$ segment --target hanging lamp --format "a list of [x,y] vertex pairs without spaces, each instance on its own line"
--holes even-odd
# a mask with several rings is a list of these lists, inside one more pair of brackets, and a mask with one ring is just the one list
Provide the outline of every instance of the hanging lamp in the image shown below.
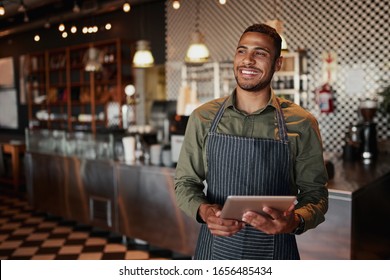
[[[151,51],[150,42],[147,40],[143,39],[136,41],[136,51],[133,58],[133,67],[136,68],[148,68],[154,66],[154,59]],[[141,38],[144,38],[144,27],[148,25],[146,23],[149,21],[147,20],[148,10],[145,10],[144,6],[142,6],[142,15],[140,29]]]
[[284,32],[283,23],[281,20],[277,19],[277,11],[278,13],[277,1],[275,0],[274,3],[274,17],[275,19],[267,21],[266,24],[274,28],[280,36],[282,40],[281,50],[287,52],[288,50],[288,46],[284,36],[283,33]]
[[191,36],[191,43],[187,51],[185,59],[185,62],[193,64],[199,64],[207,62],[210,56],[209,51],[207,47],[204,42],[204,38],[203,34],[199,31],[199,4],[200,0],[196,1],[196,14],[195,31]]
[[1,2],[0,5],[0,16],[6,15],[5,14],[5,10],[3,2]]
[[99,60],[100,51],[96,48],[92,47],[90,47],[87,51],[85,55],[85,61],[86,59],[85,67],[85,71],[90,72],[97,72],[102,70],[102,65],[100,61]]
[[138,40],[136,44],[136,52],[133,58],[133,66],[137,68],[145,68],[152,67],[154,64],[154,59],[150,49],[150,45],[149,41],[145,40]]

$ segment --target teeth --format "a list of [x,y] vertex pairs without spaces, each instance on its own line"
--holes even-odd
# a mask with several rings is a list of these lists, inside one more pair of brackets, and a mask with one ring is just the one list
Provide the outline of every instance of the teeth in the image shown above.
[[255,71],[243,70],[242,69],[242,73],[245,74],[256,74],[256,72]]

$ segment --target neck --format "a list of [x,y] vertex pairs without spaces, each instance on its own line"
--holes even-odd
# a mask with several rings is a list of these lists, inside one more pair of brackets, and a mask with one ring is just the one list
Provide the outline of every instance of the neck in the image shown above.
[[268,103],[270,99],[271,95],[271,91],[269,87],[261,91],[257,92],[251,92],[243,90],[242,89],[238,87],[236,91],[237,92],[236,97],[236,106],[239,110],[244,112],[248,114],[251,114],[265,107]]

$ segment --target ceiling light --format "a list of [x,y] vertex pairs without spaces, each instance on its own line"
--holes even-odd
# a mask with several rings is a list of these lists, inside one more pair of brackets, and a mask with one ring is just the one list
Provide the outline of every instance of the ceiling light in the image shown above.
[[61,23],[58,28],[60,32],[64,31],[65,29],[65,25],[62,23]]
[[26,12],[24,14],[24,22],[29,22],[29,18]]
[[39,40],[40,42],[40,36],[39,35],[35,35],[34,37],[34,41],[38,42]]
[[144,40],[139,40],[138,42],[137,40],[136,52],[133,59],[133,63],[134,67],[139,68],[143,68],[152,67],[154,64],[154,59],[150,50],[150,46],[148,41]]
[[17,10],[17,11],[22,13],[25,12],[26,12],[26,8],[24,4],[24,1],[22,0],[20,2],[20,4]]
[[68,33],[67,32],[63,32],[62,35],[63,38],[67,38],[68,37]]
[[77,2],[78,1],[74,1],[73,12],[75,13],[79,13],[80,12],[80,8]]
[[85,55],[86,64],[85,65],[85,71],[90,72],[96,72],[101,70],[102,69],[102,65],[99,60],[100,51],[96,48],[92,47],[90,47],[87,51]]
[[51,25],[49,20],[47,20],[44,24],[44,28],[48,29],[48,27],[49,29]]
[[5,14],[5,9],[3,3],[1,3],[0,6],[0,16],[6,15]]
[[277,19],[273,19],[275,20],[270,20],[266,22],[266,24],[274,28],[280,36],[282,40],[281,50],[284,51],[288,51],[288,48],[287,43],[284,37],[283,32],[283,22]]
[[172,3],[172,7],[177,10],[178,9],[180,8],[180,1],[178,0],[174,0]]
[[124,5],[123,3],[123,11],[127,13],[128,12],[130,11],[131,7],[128,1],[125,1]]
[[191,36],[191,44],[187,51],[185,61],[188,63],[206,63],[209,58],[209,51],[207,47],[204,43],[204,39],[203,35],[199,32],[194,32]]
[[77,31],[77,27],[76,26],[72,26],[71,29],[71,33],[76,33]]
[[226,4],[227,0],[219,0],[219,3],[222,5]]
[[195,31],[191,36],[191,43],[188,49],[186,54],[185,61],[188,63],[201,64],[207,62],[209,58],[209,51],[207,47],[204,42],[204,38],[203,34],[200,33],[199,28],[199,4],[200,0],[198,0],[197,3],[196,12],[196,16]]
[[[287,43],[284,37],[283,32],[284,31],[283,24],[282,20],[279,20],[277,15],[278,13],[278,1],[275,0],[274,3],[274,19],[272,20],[267,21],[266,24],[274,28],[280,36],[282,40],[282,44],[281,49],[283,51],[288,51],[288,48]],[[281,9],[283,8],[282,6]]]
[[106,31],[107,30],[110,30],[112,27],[113,26],[109,23],[108,22],[105,26]]

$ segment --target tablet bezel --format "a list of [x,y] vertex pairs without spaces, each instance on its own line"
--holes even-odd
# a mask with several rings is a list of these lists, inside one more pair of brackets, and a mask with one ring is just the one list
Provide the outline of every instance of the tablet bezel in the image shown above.
[[241,220],[244,213],[248,211],[253,211],[260,214],[265,215],[269,215],[262,211],[265,206],[281,211],[285,211],[289,208],[292,203],[296,201],[296,196],[236,196],[232,195],[228,196],[226,201],[221,212],[221,218],[230,219]]

